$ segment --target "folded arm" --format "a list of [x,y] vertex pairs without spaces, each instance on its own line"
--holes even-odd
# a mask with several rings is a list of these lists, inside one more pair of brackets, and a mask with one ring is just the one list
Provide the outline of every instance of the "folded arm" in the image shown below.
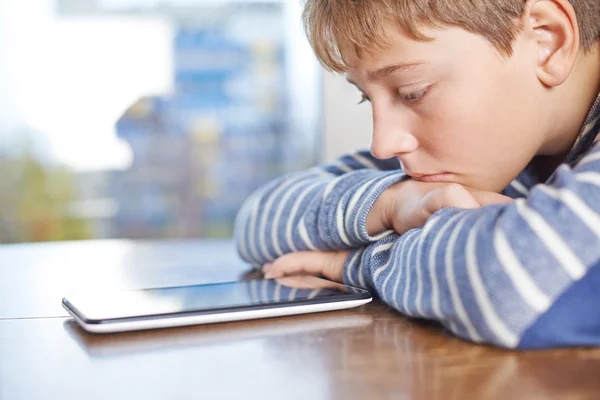
[[[391,235],[365,248],[353,251],[347,259],[345,279],[347,283],[368,288],[376,292],[384,301],[404,314],[438,321],[459,336],[477,342],[491,343],[508,348],[518,348],[524,335],[552,308],[555,303],[577,283],[590,277],[590,270],[598,270],[600,262],[600,143],[573,168],[563,164],[547,184],[536,185],[527,196],[509,204],[495,205],[473,210],[444,209],[433,215],[423,228],[411,230],[403,236]],[[568,342],[578,322],[574,320],[550,340],[552,345],[583,344]],[[591,317],[597,333],[591,340],[600,344],[600,314],[577,316],[577,306],[573,304],[573,318],[587,319],[588,330]],[[600,303],[600,294],[583,301]]]
[[236,219],[235,238],[240,255],[248,262],[258,267],[283,255],[302,250],[341,250],[362,247],[392,232],[385,232],[377,237],[372,237],[366,232],[365,222],[376,198],[389,187],[406,178],[397,160],[380,161],[365,151],[343,157],[333,163],[279,178],[257,191],[245,202]]

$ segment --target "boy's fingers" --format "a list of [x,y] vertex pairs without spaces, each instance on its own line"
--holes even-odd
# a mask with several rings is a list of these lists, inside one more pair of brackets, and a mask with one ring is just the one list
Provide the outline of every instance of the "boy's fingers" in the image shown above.
[[467,209],[479,208],[481,206],[474,197],[462,186],[458,184],[449,184],[447,186],[431,191],[422,198],[421,203],[421,210],[427,218],[442,208],[453,207]]
[[323,259],[325,257],[324,253],[316,252],[298,252],[285,255],[276,260],[270,266],[265,266],[265,278],[272,279],[280,278],[286,276],[303,274],[320,275],[325,263]]
[[292,275],[300,275],[305,274],[318,276],[322,275],[331,280],[340,281],[343,277],[343,269],[348,252],[342,252],[338,253],[332,252],[316,252],[308,251],[288,254],[281,257],[273,262],[270,266],[266,265],[263,269],[266,279],[275,279]]

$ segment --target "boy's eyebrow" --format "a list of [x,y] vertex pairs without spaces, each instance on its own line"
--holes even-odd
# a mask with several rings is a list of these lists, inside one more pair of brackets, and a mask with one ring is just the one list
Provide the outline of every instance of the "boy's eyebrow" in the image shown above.
[[370,79],[375,80],[389,76],[389,75],[398,71],[406,71],[420,67],[424,66],[427,63],[423,62],[413,62],[411,63],[400,63],[380,68],[371,72],[369,75]]

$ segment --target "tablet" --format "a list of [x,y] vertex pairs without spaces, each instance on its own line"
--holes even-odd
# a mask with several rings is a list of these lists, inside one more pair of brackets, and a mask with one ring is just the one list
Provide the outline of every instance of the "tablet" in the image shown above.
[[97,333],[106,333],[224,322],[264,318],[329,311],[358,307],[371,301],[371,296],[367,291],[342,284],[311,276],[281,278],[274,280],[255,280],[173,287],[142,289],[138,290],[79,293],[66,296],[62,301],[63,306],[86,331]]

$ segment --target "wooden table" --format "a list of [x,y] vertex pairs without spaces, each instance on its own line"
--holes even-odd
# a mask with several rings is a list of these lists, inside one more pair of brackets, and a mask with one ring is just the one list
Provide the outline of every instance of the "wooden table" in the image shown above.
[[99,288],[136,288],[237,280],[248,277],[248,267],[237,258],[230,242],[189,241],[134,242],[126,241],[98,241],[52,244],[0,245],[0,399],[255,399],[511,399],[600,399],[600,350],[568,350],[522,353],[508,352],[466,343],[452,337],[433,325],[409,320],[377,303],[353,310],[274,319],[101,336],[87,334],[74,325],[60,305],[61,297],[67,292]]

